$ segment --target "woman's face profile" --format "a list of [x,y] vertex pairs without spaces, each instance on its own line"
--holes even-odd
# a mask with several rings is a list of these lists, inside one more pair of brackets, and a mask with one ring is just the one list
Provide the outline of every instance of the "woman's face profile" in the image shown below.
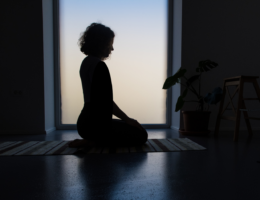
[[114,38],[112,38],[109,44],[105,50],[105,56],[108,57],[112,50],[113,51],[114,50],[113,46]]

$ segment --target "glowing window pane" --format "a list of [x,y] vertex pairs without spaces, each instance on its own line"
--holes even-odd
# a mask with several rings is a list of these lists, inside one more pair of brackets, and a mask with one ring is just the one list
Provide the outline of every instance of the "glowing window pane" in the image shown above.
[[[110,58],[105,61],[109,69],[112,81],[114,101],[128,116],[137,120],[142,124],[166,124],[166,90],[161,89],[167,76],[167,0],[79,0],[75,1],[69,0],[60,0],[60,60],[61,94],[61,111],[62,124],[76,124],[79,115],[84,104],[81,82],[79,74],[80,65],[85,56],[79,49],[77,43],[81,33],[93,22],[99,22],[109,27],[115,32],[114,49]],[[113,118],[118,119],[114,115]]]

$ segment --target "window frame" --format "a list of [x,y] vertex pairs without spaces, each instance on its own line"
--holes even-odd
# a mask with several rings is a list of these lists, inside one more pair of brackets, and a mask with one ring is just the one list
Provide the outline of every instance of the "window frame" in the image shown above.
[[[59,32],[60,28],[59,23],[59,0],[53,0],[53,23],[54,45],[54,80],[55,86],[54,84],[55,98],[55,125],[57,130],[77,130],[76,124],[62,124],[61,96],[61,92],[60,69],[60,51],[59,46],[60,48]],[[167,57],[167,77],[172,76],[173,56],[173,0],[167,0]],[[167,129],[171,128],[172,112],[172,89],[167,89],[166,94],[166,124],[140,124],[146,129]]]

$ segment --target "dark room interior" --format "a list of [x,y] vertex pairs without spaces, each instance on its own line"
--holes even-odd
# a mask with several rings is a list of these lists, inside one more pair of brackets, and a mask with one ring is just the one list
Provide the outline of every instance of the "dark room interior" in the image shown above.
[[[221,199],[244,200],[260,200],[260,126],[258,120],[250,120],[253,134],[249,134],[247,123],[242,113],[239,125],[238,139],[234,141],[235,122],[227,120],[221,120],[218,137],[214,134],[219,108],[219,103],[211,107],[211,114],[209,124],[210,134],[203,136],[183,135],[177,129],[183,129],[184,125],[181,111],[175,113],[175,105],[180,94],[186,89],[182,85],[171,89],[172,98],[170,114],[170,124],[168,128],[154,128],[145,127],[149,139],[187,138],[207,149],[200,151],[131,153],[113,154],[92,154],[36,156],[0,156],[0,200],[22,199],[26,200],[87,199],[132,199],[217,200]],[[55,59],[56,54],[54,46],[53,32],[48,29],[54,25],[45,22],[53,22],[53,12],[55,0],[10,0],[0,1],[1,19],[1,32],[0,87],[1,103],[0,142],[11,141],[65,141],[80,139],[76,129],[70,130],[60,130],[55,119],[55,97],[57,92],[54,88],[55,79],[54,75]],[[169,0],[168,6],[172,6],[172,33],[172,54],[171,58],[172,75],[180,68],[179,63],[187,69],[192,69],[194,63],[208,59],[218,62],[220,66],[203,78],[204,94],[218,86],[222,88],[224,79],[239,76],[260,76],[259,60],[260,50],[260,0],[245,0]],[[246,82],[244,89],[243,96],[249,98],[257,98],[253,85]],[[251,101],[246,103],[247,109],[260,109],[260,101]],[[185,104],[182,110],[194,110],[194,104]],[[12,92],[16,90],[22,91],[22,97],[16,97]],[[253,112],[248,114],[254,118],[260,117],[260,112]],[[236,106],[238,100],[235,96],[234,101]],[[260,84],[259,77],[256,83]],[[187,95],[192,98],[192,93]]]

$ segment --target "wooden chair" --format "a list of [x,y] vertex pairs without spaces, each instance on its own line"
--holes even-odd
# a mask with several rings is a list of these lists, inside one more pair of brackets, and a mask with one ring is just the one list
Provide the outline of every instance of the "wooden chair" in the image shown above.
[[[256,100],[260,101],[260,89],[256,79],[260,77],[258,76],[239,76],[235,77],[229,78],[224,79],[223,91],[223,95],[222,99],[220,103],[219,109],[216,122],[215,131],[214,135],[216,136],[218,135],[221,118],[222,119],[235,121],[235,127],[234,136],[233,140],[236,141],[238,140],[239,127],[240,123],[240,119],[241,111],[242,111],[244,116],[249,134],[250,135],[252,135],[252,129],[250,124],[249,119],[260,120],[260,118],[250,117],[248,115],[247,111],[253,111],[251,110],[247,110],[245,104],[245,100]],[[245,82],[249,82],[253,84],[255,90],[258,98],[243,98],[243,92],[244,84]],[[227,108],[230,103],[231,103],[232,109],[235,115],[236,116],[224,116],[223,114],[224,112]],[[236,93],[238,93],[238,101],[236,109],[233,104],[232,100]],[[229,86],[237,86],[235,91],[232,96],[231,96],[227,87]],[[225,98],[226,92],[228,95],[229,101],[225,107],[223,110],[223,106]],[[252,110],[255,111],[257,110]]]

